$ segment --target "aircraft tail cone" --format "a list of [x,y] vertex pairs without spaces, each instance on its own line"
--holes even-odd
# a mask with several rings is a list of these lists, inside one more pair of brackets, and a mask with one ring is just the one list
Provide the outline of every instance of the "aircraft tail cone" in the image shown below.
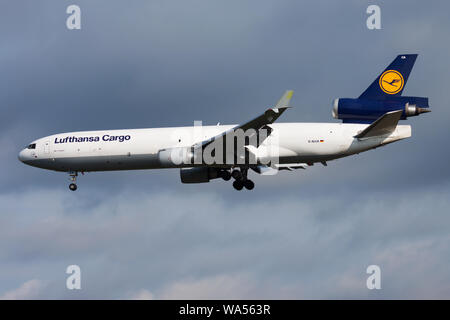
[[431,112],[431,110],[427,108],[418,108],[417,113],[418,114],[426,113]]

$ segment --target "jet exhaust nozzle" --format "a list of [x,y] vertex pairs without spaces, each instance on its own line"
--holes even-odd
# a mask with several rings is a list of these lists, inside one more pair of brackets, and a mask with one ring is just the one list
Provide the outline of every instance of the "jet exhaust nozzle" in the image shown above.
[[407,103],[405,107],[405,111],[404,112],[406,117],[415,116],[416,116],[420,114],[425,113],[431,112],[431,110],[427,108],[424,108],[418,107],[415,105],[410,105]]
[[422,108],[418,108],[418,114],[431,112],[431,111],[430,109]]

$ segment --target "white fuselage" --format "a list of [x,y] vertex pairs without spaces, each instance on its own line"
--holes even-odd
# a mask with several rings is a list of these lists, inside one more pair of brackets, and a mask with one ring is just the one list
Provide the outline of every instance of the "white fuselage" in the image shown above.
[[[196,143],[215,136],[234,127],[234,125],[218,125],[216,126],[202,126],[200,135],[197,127],[181,127],[92,131],[62,133],[49,136],[33,141],[34,148],[26,148],[20,152],[19,159],[24,163],[41,168],[59,171],[94,171],[148,169],[175,167],[188,167],[193,165],[162,164],[157,154],[163,149],[179,147],[188,147]],[[412,128],[408,125],[399,125],[391,135],[358,140],[354,136],[369,125],[365,124],[321,123],[274,123],[272,135],[278,136],[279,152],[279,163],[308,163],[321,162],[335,159],[361,152],[399,140],[410,137]]]

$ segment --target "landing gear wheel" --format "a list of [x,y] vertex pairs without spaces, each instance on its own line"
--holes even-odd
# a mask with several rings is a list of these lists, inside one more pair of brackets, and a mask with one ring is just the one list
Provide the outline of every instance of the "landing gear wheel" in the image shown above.
[[231,174],[232,177],[236,180],[240,180],[242,178],[242,174],[241,171],[240,171],[236,169],[234,169]]
[[245,180],[243,183],[244,187],[248,190],[252,190],[253,189],[255,185],[253,181],[251,180]]
[[71,184],[70,182],[69,188],[72,192],[73,191],[77,190],[76,179],[78,175],[78,172],[76,171],[70,171],[69,173]]
[[229,171],[225,170],[221,172],[221,176],[223,180],[228,181],[231,179],[231,173]]
[[240,190],[239,191],[243,189],[244,185],[243,185],[242,181],[238,180],[236,180],[233,182],[233,186],[236,190]]

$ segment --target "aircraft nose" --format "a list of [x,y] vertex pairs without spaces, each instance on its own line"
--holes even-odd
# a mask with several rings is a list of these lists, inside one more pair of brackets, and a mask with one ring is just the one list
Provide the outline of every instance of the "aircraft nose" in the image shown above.
[[24,149],[20,151],[18,157],[18,158],[21,162],[25,162],[27,159],[25,152],[26,154],[26,150]]

